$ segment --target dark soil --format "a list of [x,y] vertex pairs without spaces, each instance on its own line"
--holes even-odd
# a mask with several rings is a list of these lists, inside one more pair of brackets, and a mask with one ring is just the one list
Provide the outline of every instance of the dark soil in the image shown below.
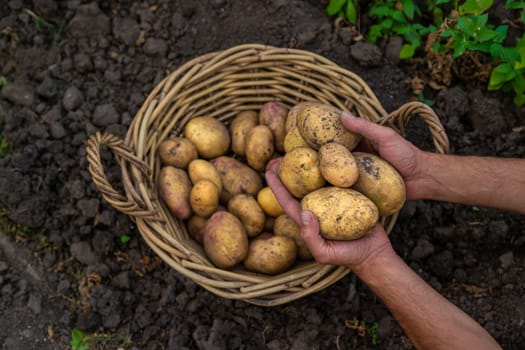
[[[97,130],[106,130],[123,137],[135,113],[154,86],[167,74],[185,62],[204,53],[252,42],[311,50],[362,76],[389,112],[412,99],[409,82],[413,75],[396,58],[396,40],[382,46],[352,42],[349,32],[334,26],[333,19],[327,18],[319,1],[279,0],[132,1],[32,0],[6,0],[0,8],[0,73],[7,81],[0,99],[1,156],[0,161],[0,195],[2,222],[0,241],[0,338],[1,349],[67,349],[74,327],[92,335],[91,349],[295,349],[412,348],[411,344],[382,303],[351,274],[325,290],[283,306],[268,309],[215,296],[167,267],[147,246],[130,220],[106,203],[95,188],[87,170],[84,141]],[[521,349],[525,343],[525,217],[506,212],[444,203],[419,201],[406,204],[391,236],[396,251],[431,285],[474,318],[494,336],[505,349]],[[509,98],[456,83],[440,92],[425,91],[446,128],[453,153],[522,158],[525,154],[524,109],[516,109]],[[408,138],[424,148],[431,144],[423,124],[413,122]],[[377,345],[371,332],[365,336],[345,325],[345,319],[377,324]],[[37,23],[25,9],[29,9],[46,21]],[[110,180],[119,182],[117,167]],[[121,242],[123,234],[132,237],[128,243]]]

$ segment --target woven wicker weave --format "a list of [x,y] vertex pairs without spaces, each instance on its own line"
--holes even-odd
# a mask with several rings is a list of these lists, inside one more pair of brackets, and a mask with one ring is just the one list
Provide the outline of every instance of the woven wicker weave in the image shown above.
[[[277,276],[269,276],[251,273],[241,267],[231,270],[218,269],[207,259],[201,246],[190,238],[184,223],[173,218],[158,197],[155,181],[161,166],[156,151],[158,145],[169,136],[179,134],[187,121],[198,116],[212,116],[226,123],[241,110],[258,110],[264,102],[275,101],[291,106],[301,101],[316,100],[350,111],[357,116],[392,127],[402,134],[409,117],[419,115],[427,124],[437,152],[444,153],[448,151],[448,139],[438,118],[427,105],[411,101],[388,115],[365,82],[355,74],[318,55],[305,51],[252,44],[247,44],[204,55],[189,61],[167,77],[154,88],[131,123],[125,141],[106,133],[97,133],[86,142],[89,170],[95,184],[107,201],[118,210],[131,217],[146,242],[162,260],[178,272],[215,294],[224,298],[239,299],[258,305],[273,306],[289,302],[323,289],[341,279],[351,271],[346,268],[307,262],[296,265],[292,270]],[[105,174],[100,155],[102,145],[112,150],[120,166],[125,194],[119,194],[109,182]],[[390,232],[397,219],[396,215],[380,218],[386,230]]]

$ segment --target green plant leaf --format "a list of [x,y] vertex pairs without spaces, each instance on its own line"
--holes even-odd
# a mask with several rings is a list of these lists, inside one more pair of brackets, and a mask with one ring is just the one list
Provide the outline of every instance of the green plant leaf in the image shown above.
[[525,94],[516,94],[516,95],[513,100],[514,104],[517,106],[523,106],[521,105],[525,104]]
[[503,48],[501,44],[499,43],[495,43],[490,46],[490,52],[491,56],[494,60],[501,59],[503,55]]
[[515,92],[518,93],[523,94],[525,91],[525,77],[523,71],[521,74],[517,74],[516,76],[512,82],[512,86]]
[[439,5],[443,4],[448,3],[451,1],[449,0],[437,0],[433,2],[435,5]]
[[505,6],[505,8],[510,9],[524,9],[525,7],[525,2],[523,1],[507,0]]
[[404,44],[400,52],[400,56],[398,56],[402,59],[407,59],[413,57],[415,53],[415,47],[410,44]]
[[499,25],[495,30],[495,31],[497,34],[497,41],[499,42],[503,42],[507,36],[508,29],[508,25]]
[[130,241],[131,239],[132,238],[128,235],[121,235],[120,238],[121,243],[125,243],[124,244]]
[[357,10],[353,0],[349,0],[347,1],[346,12],[346,16],[348,20],[351,24],[355,24],[357,20]]
[[381,36],[382,38],[382,27],[379,25],[371,25],[369,33],[368,38],[370,42],[375,43]]
[[460,41],[454,48],[453,59],[454,57],[454,59],[458,57],[463,54],[466,50],[467,48],[468,42],[464,41]]
[[410,20],[413,20],[414,19],[415,7],[414,2],[411,0],[401,0],[402,7],[403,11],[407,16]]
[[480,42],[484,42],[492,39],[496,37],[498,33],[497,32],[486,27],[484,27],[480,29],[478,34],[477,36],[477,40]]
[[370,16],[387,17],[389,14],[391,10],[388,6],[374,6],[369,10],[369,14]]
[[[331,0],[326,8],[326,10],[327,14],[331,16],[336,14],[340,12],[344,5],[347,0]],[[351,2],[351,0],[348,1]]]
[[400,23],[407,24],[406,18],[404,16],[401,12],[397,11],[393,11],[392,14],[392,19]]
[[89,350],[89,346],[86,342],[88,335],[76,328],[75,327],[72,331],[70,344],[72,348],[72,350]]
[[460,6],[459,7],[459,13],[462,14],[472,14],[477,15],[484,12],[492,6],[493,2],[493,0],[467,0]]
[[487,89],[491,91],[498,90],[502,88],[503,84],[513,79],[517,75],[510,63],[503,63],[494,68],[491,73]]
[[383,28],[387,28],[388,29],[392,28],[393,22],[393,20],[389,18],[388,18],[384,20],[383,20],[381,24]]

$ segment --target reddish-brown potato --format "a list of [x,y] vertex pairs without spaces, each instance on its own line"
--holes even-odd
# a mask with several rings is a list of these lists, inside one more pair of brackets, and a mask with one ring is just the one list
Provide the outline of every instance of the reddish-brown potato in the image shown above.
[[170,166],[166,166],[161,169],[158,180],[159,195],[175,217],[182,219],[186,219],[190,217],[192,213],[189,201],[190,192],[192,187],[190,180],[187,174],[184,170]]
[[198,153],[195,147],[191,141],[183,137],[173,137],[164,141],[159,145],[158,152],[160,158],[163,165],[168,165],[183,169],[186,169],[190,162],[198,157]]
[[259,112],[259,124],[268,126],[272,132],[273,136],[273,140],[275,145],[275,149],[280,152],[284,152],[284,138],[286,133],[285,126],[288,110],[285,106],[279,103],[275,102],[266,102],[261,108]]
[[259,171],[263,171],[274,153],[274,141],[272,132],[268,126],[264,125],[259,125],[252,128],[248,133],[246,137],[245,152],[246,150],[246,161],[252,168]]
[[254,127],[258,125],[258,116],[257,112],[253,111],[242,111],[234,118],[230,125],[230,130],[232,147],[232,151],[236,154],[243,157],[245,156],[245,147],[246,137],[249,131]]

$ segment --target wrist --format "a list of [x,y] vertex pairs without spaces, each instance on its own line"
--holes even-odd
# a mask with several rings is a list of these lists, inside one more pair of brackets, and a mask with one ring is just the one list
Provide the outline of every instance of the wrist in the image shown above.
[[432,152],[421,151],[420,158],[419,164],[420,164],[419,174],[418,193],[415,199],[433,199],[434,197],[437,186],[436,178],[435,177],[436,171],[439,171],[440,167],[446,167],[446,165],[442,164],[443,156]]
[[359,278],[365,281],[367,280],[369,276],[373,276],[390,264],[391,264],[400,258],[393,249],[391,245],[388,240],[388,244],[385,244],[371,251],[363,261],[358,264],[348,266]]

